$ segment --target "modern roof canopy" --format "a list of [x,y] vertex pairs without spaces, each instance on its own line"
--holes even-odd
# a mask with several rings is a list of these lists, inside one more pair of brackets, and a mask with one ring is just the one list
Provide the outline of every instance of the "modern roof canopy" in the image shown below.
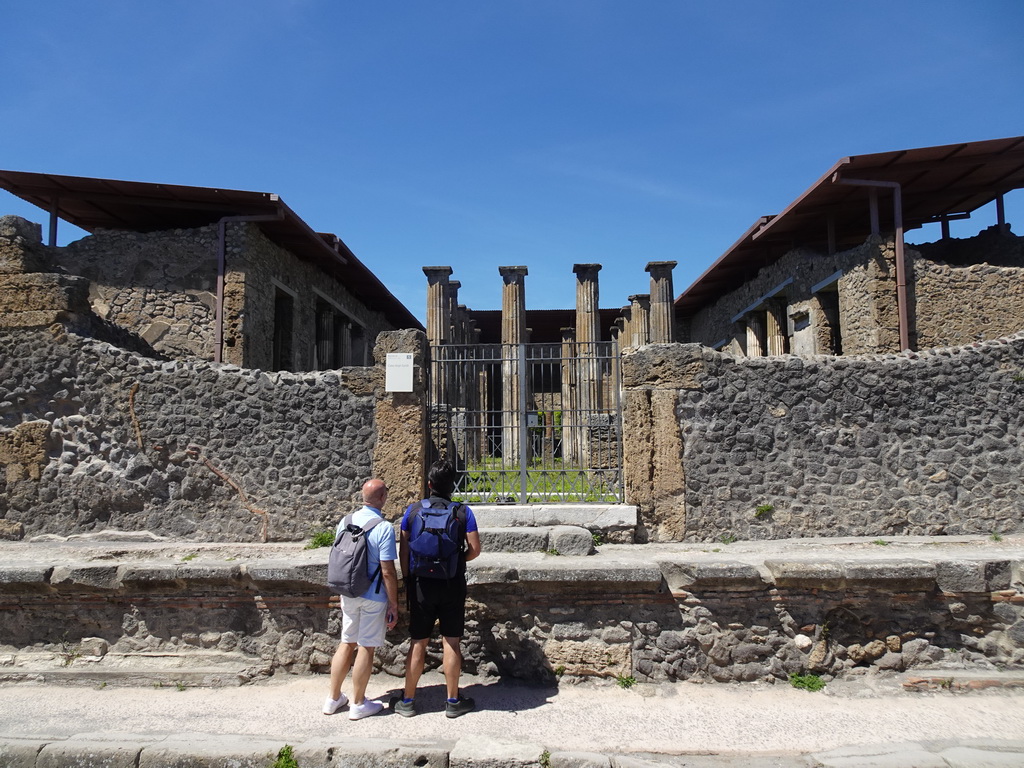
[[218,223],[223,219],[233,217],[260,217],[254,222],[269,239],[304,260],[314,263],[354,292],[371,301],[397,328],[423,328],[415,317],[353,253],[337,235],[316,232],[276,195],[269,193],[0,170],[0,187],[50,213],[49,244],[55,246],[57,219],[62,219],[91,233],[99,229],[109,229],[142,232],[195,228]]
[[[736,288],[796,246],[810,246],[833,252],[860,245],[874,232],[895,231],[900,223],[905,231],[929,223],[968,218],[973,211],[995,200],[1002,225],[1002,196],[1015,189],[1024,188],[1024,137],[1008,138],[846,157],[840,160],[816,182],[778,215],[761,217],[674,302],[679,315],[690,316],[725,293]],[[897,191],[903,202],[899,210],[890,202]]]

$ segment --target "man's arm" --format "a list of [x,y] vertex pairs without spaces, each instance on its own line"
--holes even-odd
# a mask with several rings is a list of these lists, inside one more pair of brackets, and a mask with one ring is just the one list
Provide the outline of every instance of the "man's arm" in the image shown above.
[[394,560],[390,561],[383,561],[380,563],[381,571],[388,601],[388,605],[386,617],[388,629],[392,629],[396,624],[398,619],[398,596],[397,573]]
[[467,547],[465,555],[465,559],[467,562],[472,560],[481,554],[481,545],[478,531],[466,532],[466,541]]

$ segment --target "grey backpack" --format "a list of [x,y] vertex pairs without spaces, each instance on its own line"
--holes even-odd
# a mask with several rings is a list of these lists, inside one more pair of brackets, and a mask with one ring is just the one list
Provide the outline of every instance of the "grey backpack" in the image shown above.
[[327,576],[328,587],[333,593],[348,597],[361,597],[376,580],[378,593],[380,589],[380,566],[370,575],[368,566],[367,535],[377,524],[383,522],[382,518],[376,516],[362,527],[352,524],[353,515],[349,515],[344,518],[340,532],[337,536],[329,554]]

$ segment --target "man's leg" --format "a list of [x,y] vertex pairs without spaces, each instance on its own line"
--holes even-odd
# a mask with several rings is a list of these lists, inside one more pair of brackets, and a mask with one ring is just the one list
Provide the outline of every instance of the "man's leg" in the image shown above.
[[356,642],[341,642],[332,658],[330,680],[330,698],[336,700],[340,698],[342,684],[351,667],[357,646]]
[[446,682],[448,699],[457,699],[459,695],[459,681],[463,659],[461,651],[461,637],[442,637],[443,645],[443,669]]
[[364,702],[366,688],[373,670],[374,647],[359,646],[352,672],[353,695],[352,702],[358,705]]
[[419,640],[410,640],[410,648],[407,655],[406,666],[404,696],[406,700],[414,699],[417,686],[425,665],[426,650],[429,638]]

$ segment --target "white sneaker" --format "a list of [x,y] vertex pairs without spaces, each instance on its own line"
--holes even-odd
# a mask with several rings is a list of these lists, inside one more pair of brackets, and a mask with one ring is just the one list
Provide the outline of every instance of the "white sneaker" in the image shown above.
[[334,714],[348,703],[348,697],[343,692],[337,700],[327,697],[323,706],[323,713],[326,715],[332,715]]
[[383,708],[383,704],[377,701],[364,699],[363,704],[351,704],[349,711],[349,720],[357,720],[379,713]]

